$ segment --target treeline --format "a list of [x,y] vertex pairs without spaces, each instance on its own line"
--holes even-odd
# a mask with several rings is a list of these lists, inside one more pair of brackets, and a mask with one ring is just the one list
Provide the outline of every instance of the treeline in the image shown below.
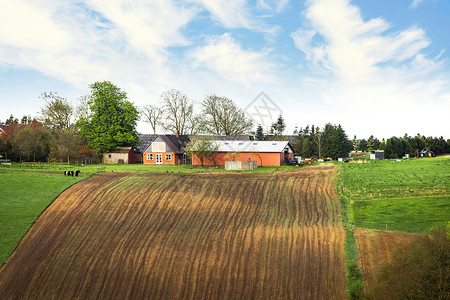
[[94,149],[87,148],[84,140],[82,139],[74,128],[68,127],[57,129],[51,128],[41,121],[34,118],[32,119],[28,116],[24,116],[20,121],[12,115],[5,123],[6,126],[2,126],[3,131],[0,137],[0,154],[3,159],[7,159],[13,161],[25,161],[34,162],[38,161],[67,162],[79,161],[92,163],[99,162],[99,153]]
[[385,154],[385,158],[400,158],[408,154],[412,157],[414,157],[416,148],[422,151],[422,149],[429,148],[438,155],[450,152],[450,139],[446,140],[442,137],[428,137],[418,134],[416,136],[412,137],[406,134],[402,137],[396,137],[394,136],[385,140],[380,141],[372,136],[367,140],[354,137],[353,141],[354,150],[364,151],[381,149],[379,150],[384,150]]
[[269,130],[265,134],[261,125],[258,126],[254,134],[255,140],[289,140],[293,146],[298,155],[305,158],[345,158],[352,150],[357,151],[384,150],[385,154],[385,158],[400,158],[408,154],[414,158],[415,148],[421,150],[428,148],[436,154],[450,153],[450,139],[446,140],[442,137],[428,137],[418,134],[412,138],[406,134],[402,137],[392,137],[385,140],[380,140],[372,135],[367,139],[359,139],[355,136],[351,141],[341,125],[335,125],[328,122],[323,128],[313,125],[308,125],[303,128],[295,128],[292,136],[288,136],[283,134],[286,127],[284,119],[280,115],[276,122],[271,125]]
[[194,101],[180,91],[173,89],[162,93],[159,104],[138,107],[128,100],[127,93],[107,80],[89,85],[91,91],[89,95],[80,97],[78,105],[73,106],[64,98],[53,92],[41,94],[41,98],[45,103],[37,117],[24,116],[20,121],[12,115],[4,123],[0,122],[0,155],[5,159],[9,159],[13,161],[47,161],[70,162],[76,160],[98,162],[102,153],[108,152],[116,147],[135,146],[139,143],[138,133],[136,129],[139,120],[149,123],[155,133],[158,128],[162,128],[164,132],[183,135],[190,134],[238,135],[249,134],[254,124],[245,114],[231,99],[212,94],[207,96],[200,104],[200,114],[194,114]]
[[41,94],[41,98],[45,103],[38,117],[24,116],[20,121],[12,115],[1,127],[2,131],[0,138],[0,156],[15,161],[59,161],[69,162],[73,160],[90,161],[98,161],[101,154],[117,147],[136,146],[139,142],[136,126],[139,120],[149,123],[154,133],[160,128],[167,133],[186,135],[207,134],[232,136],[249,134],[256,140],[290,140],[297,154],[306,158],[334,158],[347,157],[350,150],[359,150],[363,151],[380,149],[385,151],[385,158],[401,157],[407,154],[414,155],[415,148],[421,150],[428,147],[437,154],[450,153],[450,140],[446,141],[442,138],[426,137],[419,134],[413,138],[407,135],[399,138],[393,137],[381,141],[371,135],[368,140],[354,138],[350,141],[342,126],[328,123],[322,128],[313,125],[295,129],[293,136],[285,136],[286,124],[281,114],[265,133],[259,124],[255,132],[250,132],[255,125],[236,104],[229,98],[212,94],[205,97],[199,108],[200,113],[196,114],[194,108],[194,101],[182,92],[174,89],[162,93],[158,104],[138,107],[128,100],[127,94],[108,80],[89,85],[91,94],[80,97],[78,105],[73,106],[64,98],[53,92]]

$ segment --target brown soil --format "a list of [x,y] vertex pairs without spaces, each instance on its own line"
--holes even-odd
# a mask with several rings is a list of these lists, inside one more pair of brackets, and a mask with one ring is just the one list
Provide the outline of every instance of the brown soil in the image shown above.
[[411,241],[418,235],[402,232],[377,230],[362,228],[355,228],[355,235],[358,251],[358,261],[361,270],[366,291],[370,291],[374,286],[380,268],[383,264],[391,262],[394,251],[400,245]]
[[13,254],[0,271],[0,299],[269,299],[346,299],[344,246],[345,232],[341,223],[341,210],[335,190],[337,167],[324,166],[270,174],[129,174],[107,173],[96,175],[75,185],[60,195],[38,219],[25,236]]

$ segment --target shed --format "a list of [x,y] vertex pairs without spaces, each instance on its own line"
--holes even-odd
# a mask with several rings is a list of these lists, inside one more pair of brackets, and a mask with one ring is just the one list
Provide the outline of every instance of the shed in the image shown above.
[[103,163],[106,164],[134,164],[135,162],[135,153],[132,147],[119,147],[115,149],[114,149],[108,153],[104,153],[103,156]]
[[379,160],[385,159],[384,158],[384,150],[370,150],[370,159]]

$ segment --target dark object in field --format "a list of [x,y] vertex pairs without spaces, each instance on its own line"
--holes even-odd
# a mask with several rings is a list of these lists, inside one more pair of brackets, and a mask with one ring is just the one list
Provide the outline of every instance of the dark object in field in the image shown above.
[[67,176],[67,171],[64,171],[64,176]]
[[82,171],[76,170],[75,173],[76,178],[81,172]]

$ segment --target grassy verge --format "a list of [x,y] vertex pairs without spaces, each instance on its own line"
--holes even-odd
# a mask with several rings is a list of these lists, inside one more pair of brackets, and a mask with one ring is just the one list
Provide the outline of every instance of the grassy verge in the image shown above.
[[4,263],[28,229],[34,222],[44,209],[64,190],[75,183],[87,177],[86,175],[78,177],[67,177],[55,174],[49,174],[29,172],[5,172],[0,169],[0,185],[1,189],[0,196],[0,266]]
[[[14,170],[37,171],[58,171],[62,172],[66,170],[79,170],[83,173],[89,173],[89,174],[105,172],[139,172],[162,173],[195,173],[218,172],[237,172],[235,171],[229,171],[225,170],[224,166],[204,166],[206,167],[187,165],[125,165],[121,164],[107,165],[71,165],[73,166],[54,164],[38,163],[34,164],[30,163],[14,163],[10,165],[0,165],[0,170]],[[248,171],[239,171],[243,173],[269,173],[277,171],[295,169],[300,168],[297,166],[264,166],[257,169],[258,170]]]
[[358,252],[356,242],[350,217],[351,208],[350,204],[350,200],[343,192],[344,188],[343,173],[343,166],[339,170],[337,189],[337,191],[340,197],[341,205],[343,216],[343,223],[346,233],[346,238],[344,248],[345,253],[346,267],[347,293],[348,299],[364,299],[364,285],[362,279],[362,275],[358,263]]

